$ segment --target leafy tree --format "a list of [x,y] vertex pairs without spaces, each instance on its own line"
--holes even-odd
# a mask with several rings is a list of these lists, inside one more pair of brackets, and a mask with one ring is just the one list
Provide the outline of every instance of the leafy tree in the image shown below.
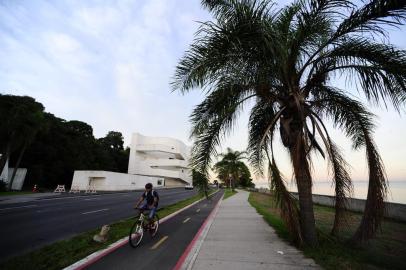
[[123,150],[115,150],[105,144],[101,143],[93,137],[93,130],[91,126],[81,121],[66,121],[49,113],[45,113],[45,121],[44,128],[39,131],[34,141],[28,148],[25,156],[22,161],[22,165],[28,169],[25,185],[31,186],[37,184],[45,188],[54,188],[59,184],[65,184],[68,188],[71,184],[74,170],[104,170],[120,172],[126,172],[127,170],[129,155],[129,149]]
[[115,167],[110,170],[122,171],[123,172],[127,170],[128,166],[129,148],[124,149],[123,144],[124,146],[124,138],[121,132],[113,131],[109,131],[106,136],[97,140],[100,145],[108,154],[113,160]]
[[124,140],[123,136],[121,132],[111,131],[109,131],[107,135],[103,138],[100,138],[98,141],[102,144],[109,148],[116,150],[124,150],[123,143],[124,145]]
[[[360,225],[353,238],[357,241],[364,241],[374,236],[382,220],[387,187],[384,167],[373,138],[373,115],[364,104],[354,98],[347,89],[340,89],[330,80],[337,75],[356,84],[359,93],[363,93],[368,102],[375,104],[391,104],[399,111],[406,99],[406,51],[395,47],[388,40],[382,41],[386,37],[385,26],[398,26],[406,21],[406,1],[386,0],[368,0],[359,7],[347,0],[297,0],[278,11],[270,1],[230,0],[204,0],[201,4],[213,14],[214,20],[201,24],[195,40],[177,66],[172,88],[183,93],[203,86],[207,94],[206,99],[194,109],[191,118],[193,127],[191,135],[195,140],[193,148],[192,165],[203,174],[207,172],[220,141],[233,127],[239,114],[247,102],[254,101],[254,106],[250,112],[248,149],[251,163],[258,173],[263,173],[266,164],[271,178],[271,185],[278,199],[285,222],[297,241],[313,246],[318,244],[315,225],[312,196],[312,176],[309,164],[314,153],[318,152],[329,161],[335,187],[335,204],[336,214],[332,233],[336,235],[342,223],[346,197],[351,193],[352,185],[345,160],[324,124],[328,119],[353,141],[354,150],[365,150],[369,173],[369,186],[365,209]],[[290,157],[299,194],[299,210],[288,191],[275,161],[276,156],[271,149],[275,131],[280,133],[282,143]]]
[[0,172],[4,167],[6,162],[10,157],[12,153],[20,148],[20,152],[15,169],[10,180],[9,188],[10,190],[19,164],[28,145],[33,141],[35,136],[40,128],[43,121],[43,114],[44,108],[42,104],[37,102],[32,97],[24,96],[4,95],[0,94],[0,142],[1,154],[0,163]]
[[[231,189],[234,190],[236,183],[241,177],[246,176],[251,177],[246,174],[248,170],[247,166],[241,161],[244,157],[245,152],[234,151],[230,148],[227,148],[227,152],[224,154],[220,154],[221,160],[216,163],[213,168],[218,173],[218,177],[228,184]],[[242,174],[245,173],[245,175]]]
[[240,167],[240,169],[238,173],[239,177],[238,182],[240,186],[245,187],[253,187],[256,185],[252,183],[252,181],[251,174],[248,167],[243,162],[243,166]]

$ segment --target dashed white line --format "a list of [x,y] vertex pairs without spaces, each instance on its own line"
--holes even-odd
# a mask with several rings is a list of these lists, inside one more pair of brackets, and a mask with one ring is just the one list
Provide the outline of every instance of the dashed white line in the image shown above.
[[196,210],[196,212],[200,212],[200,208]]
[[88,199],[84,199],[85,201],[96,200],[100,200],[100,198],[92,198]]
[[110,210],[106,208],[107,209],[103,209],[92,211],[81,213],[83,214],[86,215],[84,214],[89,214],[98,212]]
[[159,247],[162,243],[168,239],[168,236],[165,236],[163,237],[154,245],[149,249],[153,250]]
[[38,206],[36,205],[28,205],[26,206],[13,207],[5,208],[1,208],[0,211],[4,210],[8,210],[22,208],[29,208]]
[[182,222],[184,223],[188,222],[191,218],[189,217],[187,218]]

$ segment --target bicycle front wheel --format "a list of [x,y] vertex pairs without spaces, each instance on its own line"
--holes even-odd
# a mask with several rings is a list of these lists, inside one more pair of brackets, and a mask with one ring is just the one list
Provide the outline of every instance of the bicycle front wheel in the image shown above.
[[152,222],[149,232],[150,232],[150,236],[153,237],[157,234],[159,226],[159,218],[157,214],[155,214],[155,215]]
[[143,237],[144,230],[143,229],[143,222],[138,220],[132,225],[129,235],[129,244],[133,247],[135,248],[136,247],[140,244]]

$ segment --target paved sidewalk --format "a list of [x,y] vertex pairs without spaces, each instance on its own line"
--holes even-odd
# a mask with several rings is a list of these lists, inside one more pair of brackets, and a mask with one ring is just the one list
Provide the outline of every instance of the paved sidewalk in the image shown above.
[[232,270],[267,269],[322,269],[312,259],[306,258],[299,250],[280,239],[273,230],[248,202],[249,192],[239,190],[238,193],[223,201],[212,225],[203,243],[191,269],[195,270],[222,269]]

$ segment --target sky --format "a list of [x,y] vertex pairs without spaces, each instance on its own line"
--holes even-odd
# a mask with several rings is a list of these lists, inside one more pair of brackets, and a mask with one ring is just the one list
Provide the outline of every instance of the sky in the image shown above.
[[[204,96],[198,89],[185,95],[170,90],[170,83],[177,63],[192,41],[200,22],[210,20],[210,14],[200,6],[200,0],[73,1],[41,1],[1,0],[0,8],[0,93],[32,96],[46,107],[46,111],[64,119],[84,121],[93,127],[95,137],[103,137],[111,130],[123,132],[127,146],[132,133],[137,132],[146,135],[178,138],[190,145],[189,133],[190,129],[189,116],[194,106],[203,100]],[[376,143],[384,161],[389,179],[393,181],[406,180],[406,109],[399,114],[392,109],[386,109],[370,106],[372,111],[377,115],[375,137]],[[353,152],[351,144],[340,131],[332,131],[331,135],[340,146],[351,167],[351,175],[354,180],[367,180],[367,169],[364,151]],[[224,140],[219,151],[223,151],[227,147],[243,151],[247,145],[247,112],[244,112],[231,136]],[[326,162],[320,157],[314,157],[313,170],[316,182],[329,179]],[[389,29],[390,42],[406,50],[406,27],[399,29]],[[291,178],[290,163],[282,147],[276,146],[276,153],[279,166],[286,177]],[[348,89],[353,86],[343,85],[343,78],[337,78],[335,83]],[[279,7],[290,1],[276,1]],[[265,181],[260,177],[256,177],[255,181]]]

